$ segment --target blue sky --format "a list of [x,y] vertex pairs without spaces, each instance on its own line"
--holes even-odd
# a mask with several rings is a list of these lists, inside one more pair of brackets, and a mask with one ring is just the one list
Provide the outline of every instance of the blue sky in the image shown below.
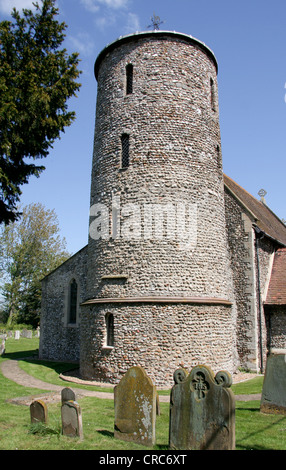
[[[218,62],[219,105],[224,172],[256,197],[261,187],[267,191],[266,200],[269,207],[281,218],[286,219],[285,190],[286,162],[286,9],[286,0],[242,0],[238,1],[222,0],[114,0],[58,0],[59,20],[67,23],[65,46],[69,52],[79,51],[81,60],[80,67],[83,72],[80,78],[82,86],[77,98],[70,100],[70,109],[76,111],[77,119],[55,144],[48,157],[42,163],[46,168],[39,178],[31,178],[28,185],[23,186],[22,205],[40,201],[47,209],[54,209],[58,217],[62,235],[66,238],[68,250],[73,254],[84,246],[88,240],[89,195],[97,85],[93,73],[94,60],[102,49],[120,36],[138,31],[146,30],[154,13],[164,21],[161,29],[176,31],[191,35],[205,43],[213,50]],[[19,9],[32,6],[32,0],[0,0],[0,19],[9,19],[9,12],[14,5]]]

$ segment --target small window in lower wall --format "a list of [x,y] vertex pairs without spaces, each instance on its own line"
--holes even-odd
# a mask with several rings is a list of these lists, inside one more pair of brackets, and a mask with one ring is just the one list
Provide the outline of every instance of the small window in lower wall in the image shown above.
[[68,323],[73,324],[75,324],[77,320],[77,304],[78,288],[77,283],[75,279],[73,279],[70,284],[69,295],[69,304],[68,319]]
[[105,317],[106,329],[106,346],[109,347],[113,347],[114,345],[114,318],[113,314],[109,313],[107,313]]

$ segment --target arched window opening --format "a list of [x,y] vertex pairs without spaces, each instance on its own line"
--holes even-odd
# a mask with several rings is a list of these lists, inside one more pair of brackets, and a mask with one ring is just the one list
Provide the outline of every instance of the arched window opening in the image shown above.
[[114,318],[113,314],[108,313],[105,317],[106,327],[106,346],[113,347],[114,345]]
[[122,148],[121,155],[121,168],[128,168],[129,166],[129,135],[127,134],[123,134],[121,137],[121,144]]
[[73,324],[75,324],[77,320],[77,306],[78,288],[77,283],[75,279],[73,279],[70,284],[69,297],[69,308],[68,323]]
[[126,94],[132,94],[133,92],[133,66],[132,64],[128,64],[126,67]]

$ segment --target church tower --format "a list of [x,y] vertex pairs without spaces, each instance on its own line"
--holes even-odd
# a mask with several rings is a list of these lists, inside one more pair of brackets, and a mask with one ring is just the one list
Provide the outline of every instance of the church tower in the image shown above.
[[171,385],[174,370],[181,365],[189,369],[199,363],[208,364],[214,371],[224,369],[233,371],[235,337],[232,278],[229,264],[226,235],[217,81],[217,63],[214,54],[206,45],[190,36],[176,32],[152,31],[121,37],[101,51],[95,63],[95,74],[98,84],[95,132],[91,187],[86,300],[82,306],[81,321],[80,371],[83,378],[116,383],[130,366],[141,365],[157,385]]

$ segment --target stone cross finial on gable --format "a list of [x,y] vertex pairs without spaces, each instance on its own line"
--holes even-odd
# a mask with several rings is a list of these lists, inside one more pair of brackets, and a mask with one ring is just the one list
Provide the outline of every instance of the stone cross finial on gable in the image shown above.
[[263,189],[260,189],[258,193],[258,194],[261,198],[260,201],[264,203],[266,202],[265,199],[265,197],[267,193],[267,191]]

